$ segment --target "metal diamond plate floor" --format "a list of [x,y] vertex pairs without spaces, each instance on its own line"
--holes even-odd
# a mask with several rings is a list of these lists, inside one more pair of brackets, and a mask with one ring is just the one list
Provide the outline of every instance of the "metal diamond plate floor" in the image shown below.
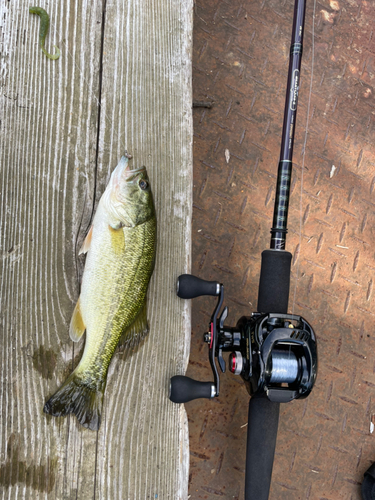
[[[313,38],[313,2],[308,0],[295,143],[293,189],[290,209],[287,248],[293,255],[289,310],[305,317],[315,328],[319,343],[319,371],[316,385],[309,398],[282,406],[270,499],[356,500],[361,498],[360,487],[364,472],[375,459],[375,440],[370,431],[371,420],[375,421],[375,321],[374,298],[375,262],[374,258],[375,186],[374,126],[375,102],[375,11],[373,1],[337,0],[317,2]],[[224,282],[229,313],[228,324],[256,309],[261,250],[268,248],[282,125],[293,9],[293,1],[208,0],[195,4],[193,89],[195,100],[215,102],[212,109],[194,108],[194,178],[193,273],[205,279],[213,279]],[[198,400],[186,404],[190,429],[190,500],[243,499],[248,395],[239,377],[226,372],[221,378],[221,395],[216,401]],[[206,347],[202,341],[216,299],[202,297],[194,300],[191,354],[188,375],[201,380],[211,380]],[[311,103],[303,173],[303,150],[311,80]]]

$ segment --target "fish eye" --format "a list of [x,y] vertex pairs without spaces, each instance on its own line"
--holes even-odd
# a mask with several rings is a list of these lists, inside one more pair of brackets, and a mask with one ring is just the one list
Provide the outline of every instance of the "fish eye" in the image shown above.
[[149,185],[147,181],[143,179],[142,178],[139,182],[139,186],[142,190],[146,190],[147,189]]

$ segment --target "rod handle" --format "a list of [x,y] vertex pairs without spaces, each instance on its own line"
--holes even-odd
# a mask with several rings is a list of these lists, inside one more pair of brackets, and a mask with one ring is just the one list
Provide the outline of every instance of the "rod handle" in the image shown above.
[[185,403],[192,400],[200,398],[213,398],[216,394],[214,382],[202,382],[189,378],[191,377],[177,375],[171,378],[170,391],[170,400],[175,403]]
[[246,461],[245,490],[245,500],[268,500],[271,481],[278,426],[279,414],[279,403],[269,401],[265,394],[261,396],[251,397],[249,405],[247,442]]
[[187,274],[179,276],[177,283],[177,293],[178,297],[185,299],[190,299],[201,296],[206,295],[215,296],[219,295],[220,291],[220,284],[215,281],[206,281],[195,276]]
[[292,256],[289,251],[269,249],[262,252],[262,259],[259,286],[257,311],[263,313],[287,313],[288,307],[289,292],[290,286],[290,272]]

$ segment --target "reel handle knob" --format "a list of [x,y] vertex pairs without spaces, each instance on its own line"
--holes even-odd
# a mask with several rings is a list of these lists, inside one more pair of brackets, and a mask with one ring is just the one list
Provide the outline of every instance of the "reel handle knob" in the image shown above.
[[207,295],[214,296],[218,296],[220,292],[220,283],[213,281],[208,281],[204,280],[192,275],[186,274],[179,276],[177,283],[177,293],[178,297],[185,299],[191,299],[200,296]]
[[178,376],[180,375],[171,377],[170,393],[169,397],[172,402],[177,403],[185,403],[192,400],[200,398],[213,398],[216,394],[216,390],[215,385],[211,382],[200,382],[185,376]]

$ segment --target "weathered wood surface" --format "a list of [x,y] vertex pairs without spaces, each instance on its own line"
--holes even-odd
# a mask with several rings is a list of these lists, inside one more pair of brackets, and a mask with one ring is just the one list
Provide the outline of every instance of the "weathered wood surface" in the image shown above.
[[[190,336],[190,305],[175,298],[175,278],[190,268],[190,241],[192,165],[191,64],[192,1],[176,0],[134,1],[114,0],[38,3],[50,13],[51,24],[45,47],[52,53],[54,43],[62,50],[58,61],[47,60],[38,47],[39,18],[28,13],[28,6],[20,0],[14,0],[0,5],[0,197],[1,201],[0,238],[1,273],[0,278],[0,378],[0,498],[51,499],[187,499],[188,438],[185,410],[167,400],[170,375],[184,372],[188,357]],[[101,429],[97,434],[80,427],[74,416],[58,419],[44,415],[42,409],[46,398],[54,392],[80,358],[83,343],[74,346],[68,335],[68,324],[78,295],[84,260],[78,253],[96,205],[113,170],[125,148],[132,154],[136,163],[147,166],[154,194],[158,219],[158,244],[156,266],[149,292],[150,335],[136,353],[116,353],[110,367]]]

